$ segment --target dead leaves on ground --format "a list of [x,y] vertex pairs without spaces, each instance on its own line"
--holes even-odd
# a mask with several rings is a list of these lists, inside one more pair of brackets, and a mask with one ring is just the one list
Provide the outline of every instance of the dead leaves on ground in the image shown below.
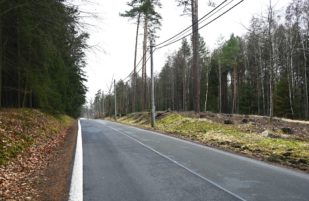
[[0,111],[0,139],[1,144],[0,151],[2,163],[0,167],[0,200],[38,200],[38,191],[33,187],[38,184],[40,176],[43,174],[43,170],[48,166],[48,162],[52,156],[52,153],[55,149],[64,139],[66,134],[65,129],[68,125],[68,122],[65,123],[57,118],[41,112],[37,110],[23,109],[9,109]]

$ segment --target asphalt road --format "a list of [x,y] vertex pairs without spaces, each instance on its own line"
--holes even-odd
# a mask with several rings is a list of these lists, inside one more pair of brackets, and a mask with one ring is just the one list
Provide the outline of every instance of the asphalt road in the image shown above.
[[279,201],[309,201],[309,175],[271,165],[258,161],[239,156],[153,132],[115,123],[98,120],[81,120],[83,147],[83,192],[84,200],[113,201],[206,201],[242,200]]

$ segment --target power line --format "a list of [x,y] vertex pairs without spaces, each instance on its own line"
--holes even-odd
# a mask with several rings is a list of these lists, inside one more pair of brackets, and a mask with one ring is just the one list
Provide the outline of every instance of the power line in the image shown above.
[[220,8],[216,11],[206,18],[205,17],[202,21],[201,19],[201,23],[205,21],[213,16],[219,12],[226,7],[231,4],[234,0],[232,0],[230,1],[222,7]]
[[133,70],[128,76],[123,79],[120,79],[124,81],[131,76],[132,76],[133,72]]
[[[131,73],[123,79],[121,79],[125,82],[126,81],[127,82],[131,80],[132,80],[132,76],[134,72],[132,70]],[[136,75],[137,74],[141,71],[143,66],[142,65],[139,69],[139,70],[136,71]],[[146,58],[146,63],[149,61],[150,57],[149,55],[147,59]],[[137,67],[141,64],[139,63],[143,60],[143,56],[137,66]],[[147,49],[146,54],[147,52],[147,51],[150,49]]]
[[[161,44],[163,44],[188,31],[193,25],[197,23],[202,22],[208,19],[223,9],[234,1],[235,0],[232,0],[222,7],[221,6],[229,0],[226,0],[222,2],[216,7],[206,14],[196,22],[190,26],[186,28],[177,34],[170,38],[156,45],[154,50],[152,51],[155,52],[155,51],[173,44],[191,35],[193,34],[191,33],[190,33],[186,35],[167,44],[163,45]],[[245,0],[242,0],[237,3],[219,15],[207,23],[200,27],[199,27],[198,31],[199,30],[214,22],[216,20],[221,17],[228,12],[237,6]],[[137,65],[136,66],[137,69],[143,60],[149,49],[149,47],[147,47],[147,48],[141,59],[139,61]],[[134,72],[132,71],[130,74],[123,79],[122,80],[127,82],[131,80]],[[220,7],[220,9],[215,12],[216,13],[210,14],[213,12]],[[150,56],[146,59],[146,63],[149,61],[150,57]],[[139,73],[142,69],[142,66],[137,72],[135,73]]]
[[[211,21],[200,27],[199,27],[198,31],[199,30],[210,24],[225,14],[237,6],[245,0],[242,0],[240,1],[231,7],[227,10],[222,13],[213,19]],[[193,34],[191,33],[190,33],[186,35],[181,38],[178,39],[165,45],[161,46],[156,48],[156,50],[158,50],[165,47],[175,43]],[[231,0],[233,1],[235,0]]]
[[[236,4],[224,12],[222,13],[218,16],[211,20],[211,21],[200,27],[199,27],[198,31],[199,30],[210,24],[228,12],[238,5],[244,1],[245,0],[242,0],[240,1]],[[157,49],[160,49],[175,43],[193,34],[191,33],[190,33],[186,35],[181,38],[180,38],[169,43],[160,47],[155,48]],[[229,4],[235,0],[230,1],[227,5],[226,4],[223,8],[227,6]],[[217,10],[216,14],[218,12]],[[220,11],[222,8],[219,10]]]
[[143,59],[146,55],[149,49],[149,47],[147,47],[145,52],[142,57],[139,61],[136,66],[136,68],[140,65],[143,60]]
[[[199,22],[204,22],[206,20],[210,18],[219,12],[227,6],[231,4],[234,0],[232,0],[230,1],[218,10],[216,11],[206,18],[205,18]],[[190,34],[188,34],[184,36],[181,36],[183,37],[177,39],[172,42],[169,43],[171,44],[175,43],[184,38],[192,34],[191,32]],[[191,31],[189,30],[187,30],[186,33]],[[163,47],[164,46],[160,47],[159,48],[159,49]]]
[[[213,9],[201,18],[196,22],[190,26],[186,28],[177,34],[170,38],[162,42],[155,46],[156,48],[153,50],[155,51],[173,44],[191,35],[193,34],[191,33],[190,33],[180,38],[162,46],[159,45],[161,45],[184,33],[189,29],[196,23],[202,22],[208,19],[223,9],[234,1],[235,0],[232,0],[222,7],[221,6],[229,0],[224,0],[226,1],[221,2],[217,7]],[[199,30],[203,28],[212,23],[237,6],[245,0],[242,0],[240,1],[228,9],[216,17],[209,22],[200,27],[199,27],[198,31]],[[136,66],[137,69],[143,60],[149,49],[149,47],[147,47],[147,48],[141,59],[139,61],[137,65]],[[131,80],[134,72],[132,71],[130,74],[123,79],[122,80],[127,82]],[[146,60],[146,62],[148,62],[150,58],[150,55]],[[136,73],[139,73],[142,69],[141,67]],[[216,10],[217,10],[214,14],[210,14]],[[216,9],[220,8],[219,9],[219,10]]]
[[209,12],[207,13],[197,21],[192,24],[183,30],[173,36],[166,40],[156,45],[155,47],[159,46],[167,42],[180,35],[188,30],[190,30],[190,28],[193,28],[191,27],[198,23],[210,14],[217,9],[227,1],[228,0],[225,0],[222,2],[216,7]]
[[[136,66],[137,69],[141,63],[142,62],[144,57],[147,53],[149,49],[149,47],[147,47],[145,52],[139,61]],[[134,71],[134,70],[130,72],[130,74],[123,79],[120,80],[125,80],[131,76],[133,75]],[[149,59],[149,58],[145,61],[147,62]],[[128,82],[130,80],[129,78]],[[136,73],[138,73],[137,71]]]
[[[156,47],[167,42],[180,35],[183,33],[187,32],[188,29],[189,31],[191,27],[195,24],[202,20],[210,14],[217,9],[227,1],[229,0],[224,0],[226,1],[221,2],[217,7],[211,10],[211,11],[206,14],[196,22],[193,24],[189,26],[177,34],[166,40],[160,43],[153,47]],[[137,69],[138,67],[141,63],[142,62],[144,57],[147,53],[149,49],[149,47],[147,47],[146,51],[142,57],[139,61],[136,66]],[[130,74],[123,79],[121,80],[127,80],[125,79],[130,78],[130,76],[132,76],[134,72],[132,71]],[[150,58],[149,56],[146,61],[147,63]],[[140,72],[141,68],[140,70],[136,72],[136,73]],[[156,50],[155,48],[153,52]],[[130,79],[126,81],[132,80]]]

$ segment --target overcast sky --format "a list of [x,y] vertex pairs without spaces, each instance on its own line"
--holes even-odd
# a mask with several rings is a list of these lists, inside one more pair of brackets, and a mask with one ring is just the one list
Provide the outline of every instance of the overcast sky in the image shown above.
[[[117,80],[125,78],[133,69],[135,36],[136,26],[135,22],[119,16],[120,13],[128,9],[126,5],[127,0],[71,0],[74,4],[79,6],[83,22],[86,30],[90,35],[88,43],[91,47],[87,52],[86,57],[87,65],[85,69],[88,81],[86,85],[88,88],[87,99],[93,98],[97,90],[102,89],[108,93],[108,88],[113,78]],[[208,26],[200,30],[200,34],[205,40],[207,46],[211,49],[215,48],[220,34],[227,40],[232,33],[240,36],[244,34],[252,16],[259,16],[265,13],[269,4],[269,0],[245,0],[244,2]],[[158,33],[159,37],[157,43],[165,40],[182,30],[190,25],[190,17],[181,15],[184,8],[178,7],[175,0],[161,0],[162,8],[158,10],[163,19],[161,29]],[[156,51],[154,55],[154,71],[158,73],[163,66],[167,56],[179,48],[181,42]],[[205,15],[212,8],[207,6],[209,0],[199,0],[199,17]],[[272,0],[276,10],[282,10],[292,0]],[[142,36],[139,37],[139,57],[136,59],[140,60],[142,49]],[[216,4],[224,0],[213,0]],[[96,19],[88,13],[94,14],[98,17]],[[230,5],[236,4],[238,1],[234,0]]]

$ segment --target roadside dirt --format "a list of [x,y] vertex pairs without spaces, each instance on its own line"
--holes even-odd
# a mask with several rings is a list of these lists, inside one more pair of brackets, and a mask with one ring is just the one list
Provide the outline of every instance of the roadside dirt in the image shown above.
[[68,200],[70,184],[72,168],[74,159],[74,154],[76,141],[77,131],[77,122],[73,126],[66,131],[66,135],[63,142],[61,142],[52,155],[51,159],[50,159],[46,168],[43,172],[38,182],[34,187],[38,189],[39,195],[38,200],[51,201],[66,201]]
[[69,188],[75,147],[75,143],[77,134],[77,123],[76,121],[58,134],[42,139],[38,138],[35,144],[16,156],[17,157],[13,159],[4,167],[0,167],[0,201],[25,201],[29,200],[34,201],[63,201],[68,199]]
[[280,137],[286,138],[291,137],[295,139],[309,141],[309,121],[301,121],[275,117],[271,121],[268,116],[249,115],[233,114],[229,114],[206,112],[201,112],[198,116],[192,112],[184,112],[179,114],[181,114],[185,116],[199,118],[203,119],[207,119],[213,122],[218,123],[225,124],[225,121],[229,121],[229,124],[233,124],[235,126],[240,130],[244,132],[255,133],[262,133],[266,131],[273,133],[280,133],[281,135]]

